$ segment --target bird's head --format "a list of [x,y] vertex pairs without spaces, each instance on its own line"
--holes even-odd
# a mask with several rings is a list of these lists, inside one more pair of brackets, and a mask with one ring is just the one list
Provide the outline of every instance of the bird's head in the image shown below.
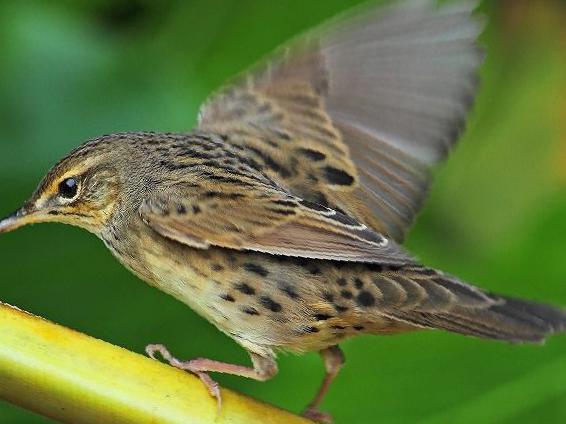
[[116,153],[112,148],[112,142],[98,139],[86,143],[71,152],[54,166],[43,179],[36,190],[20,209],[0,221],[0,233],[12,231],[24,225],[45,222],[58,222],[78,226],[98,235],[111,216],[119,198],[120,177],[117,171],[115,157]]

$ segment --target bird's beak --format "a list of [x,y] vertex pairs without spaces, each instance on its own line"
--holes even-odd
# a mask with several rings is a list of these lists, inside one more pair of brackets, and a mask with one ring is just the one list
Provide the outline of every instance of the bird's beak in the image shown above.
[[39,222],[41,218],[32,210],[28,207],[24,206],[15,212],[1,220],[0,221],[0,233],[4,233],[12,231],[25,225],[31,224],[37,222]]

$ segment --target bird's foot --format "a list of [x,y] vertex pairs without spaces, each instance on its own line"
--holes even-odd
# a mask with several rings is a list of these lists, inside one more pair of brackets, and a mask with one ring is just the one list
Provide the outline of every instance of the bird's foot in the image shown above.
[[331,414],[321,411],[315,408],[308,407],[302,414],[304,417],[316,422],[326,424],[333,424],[333,419]]
[[222,403],[222,399],[219,384],[209,376],[207,372],[203,370],[202,362],[208,360],[199,358],[186,361],[179,360],[172,355],[164,345],[158,344],[151,344],[146,346],[145,351],[150,358],[157,360],[156,354],[159,353],[161,357],[173,367],[190,372],[198,376],[208,390],[211,396],[217,400],[217,413],[220,414]]

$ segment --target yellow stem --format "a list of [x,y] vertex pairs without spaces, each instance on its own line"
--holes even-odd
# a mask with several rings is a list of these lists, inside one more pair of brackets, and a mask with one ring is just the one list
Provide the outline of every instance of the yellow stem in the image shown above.
[[125,423],[240,424],[308,424],[313,422],[226,389],[222,389],[223,404],[221,413],[217,416],[216,402],[197,377],[127,350],[58,325],[0,302],[0,397],[19,406],[64,423]]

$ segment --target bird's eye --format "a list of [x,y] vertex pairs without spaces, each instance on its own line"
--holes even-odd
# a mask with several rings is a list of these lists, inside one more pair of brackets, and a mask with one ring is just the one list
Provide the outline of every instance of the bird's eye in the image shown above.
[[64,198],[70,199],[75,197],[77,193],[78,189],[78,181],[74,178],[68,178],[64,180],[59,184],[59,195]]

